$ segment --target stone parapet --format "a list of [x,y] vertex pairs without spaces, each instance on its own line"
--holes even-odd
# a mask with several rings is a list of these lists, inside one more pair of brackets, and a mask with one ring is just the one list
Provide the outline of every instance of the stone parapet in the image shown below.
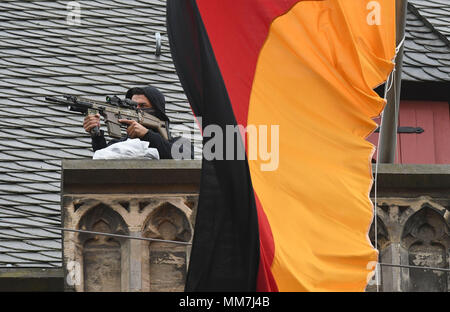
[[[375,184],[372,190],[371,195],[372,201],[377,203],[377,235],[376,244],[380,254],[379,258],[380,266],[379,284],[378,291],[433,291],[446,292],[450,290],[450,272],[411,267],[415,266],[450,270],[450,165],[402,165],[380,164],[378,168],[376,199],[375,195]],[[375,222],[373,222],[370,232],[370,239],[375,247]],[[375,276],[366,290],[377,291]]]
[[[63,239],[63,256],[65,283],[65,290],[84,291],[183,291],[188,262],[197,205],[201,166],[201,161],[174,161],[131,160],[103,161],[84,160],[80,161],[63,161],[62,166],[62,222],[64,228],[83,232],[65,231]],[[161,241],[154,241],[128,238],[130,237],[156,239]],[[118,236],[107,236],[94,233],[108,233]]]
[[[193,235],[201,172],[201,161],[159,161],[143,160],[99,161],[86,160],[82,161],[64,161],[62,165],[62,218],[63,228],[173,241],[180,243],[160,242],[65,231],[63,239],[63,253],[65,290],[72,291],[183,291],[189,257],[190,245]],[[410,267],[415,266],[449,269],[450,249],[450,165],[394,165],[380,164],[377,169],[376,192],[377,211],[376,236],[374,222],[369,233],[369,238],[379,251],[381,267],[378,290],[383,291],[448,291],[450,287],[450,272]],[[367,291],[377,291],[375,278],[368,283]],[[375,203],[375,183],[369,196]]]

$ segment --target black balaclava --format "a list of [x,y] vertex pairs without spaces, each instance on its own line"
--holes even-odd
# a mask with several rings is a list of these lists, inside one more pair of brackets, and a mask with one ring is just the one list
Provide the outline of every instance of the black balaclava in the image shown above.
[[155,116],[164,121],[170,121],[165,112],[165,98],[163,94],[156,88],[152,86],[148,86],[141,88],[132,88],[126,93],[126,98],[130,99],[136,94],[142,94],[138,91],[139,89],[143,90],[144,94],[150,102],[152,106],[155,110]]

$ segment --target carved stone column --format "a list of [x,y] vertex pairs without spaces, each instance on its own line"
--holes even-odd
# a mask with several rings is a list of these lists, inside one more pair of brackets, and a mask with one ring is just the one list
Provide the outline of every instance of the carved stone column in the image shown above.
[[[379,262],[387,265],[381,265],[381,280],[380,291],[450,291],[450,274],[442,271],[400,267],[398,266],[416,266],[442,268],[450,269],[449,257],[450,253],[449,243],[450,215],[450,165],[383,165],[379,167],[377,203],[377,248],[380,253]],[[375,245],[375,224],[373,222],[370,233],[370,239]],[[375,280],[372,280],[366,290],[370,291],[376,291]],[[372,200],[375,195],[372,190]]]

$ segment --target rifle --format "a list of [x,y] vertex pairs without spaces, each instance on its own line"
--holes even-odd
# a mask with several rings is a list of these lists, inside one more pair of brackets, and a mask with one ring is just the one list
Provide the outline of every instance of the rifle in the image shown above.
[[[111,97],[109,96],[106,97],[106,102],[97,101],[80,97],[68,95],[64,95],[64,100],[56,97],[45,97],[46,102],[68,106],[70,111],[81,113],[85,115],[98,113],[104,117],[107,127],[109,135],[114,138],[121,138],[121,127],[126,127],[126,125],[117,121],[121,119],[135,120],[146,128],[150,128],[156,130],[163,138],[167,140],[169,139],[168,127],[168,122],[160,120],[160,119],[138,108],[138,103],[128,99],[121,99],[116,96]],[[100,133],[99,127],[96,127],[90,131],[91,136],[98,136]]]

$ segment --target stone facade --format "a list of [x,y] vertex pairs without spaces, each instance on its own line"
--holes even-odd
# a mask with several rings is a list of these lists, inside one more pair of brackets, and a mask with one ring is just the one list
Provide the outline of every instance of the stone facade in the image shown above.
[[[381,173],[380,189],[377,195],[377,247],[380,252],[380,261],[379,291],[425,291],[446,292],[450,291],[450,272],[410,267],[415,266],[450,269],[450,185],[449,181],[450,171],[450,166],[446,165],[440,166],[435,165],[429,166],[411,165],[407,166],[389,165],[383,165]],[[375,276],[367,286],[367,291],[377,291]],[[369,237],[375,246],[375,223],[372,223]],[[372,199],[375,201],[374,192]]]
[[[71,229],[181,242],[179,244],[132,239],[68,231],[64,232],[63,251],[65,290],[79,291],[183,291],[188,264],[190,248],[194,228],[200,178],[200,161],[67,161],[63,163],[62,195],[63,227]],[[378,291],[434,291],[445,292],[450,290],[450,272],[409,267],[417,266],[450,269],[450,165],[380,165],[377,178],[377,231],[376,244],[380,254],[381,271]],[[366,291],[377,291],[375,276],[369,283]],[[375,246],[375,222],[368,233],[371,240]],[[375,202],[374,187],[371,196]]]
[[[379,198],[379,206],[377,222],[377,246],[380,251],[380,263],[410,266],[418,266],[449,269],[450,238],[449,234],[450,212],[446,207],[450,204],[450,200],[440,201],[428,196],[423,196],[416,198]],[[434,291],[445,292],[450,290],[450,274],[445,272],[410,268],[391,267],[381,265],[381,280],[384,291]],[[374,224],[371,229],[370,238],[375,245]]]
[[[124,162],[88,162],[95,167],[87,170],[81,168],[90,168],[86,161],[76,162],[66,162],[63,166],[64,175],[62,196],[63,228],[93,232],[91,233],[68,231],[64,232],[63,251],[66,290],[83,291],[183,291],[186,275],[198,196],[199,174],[200,168],[196,167],[199,162],[187,162],[187,167],[175,162],[165,162],[139,161]],[[126,193],[111,193],[115,188],[110,185],[120,183]],[[128,170],[138,170],[138,175],[131,179]],[[162,240],[158,241],[131,239],[122,236]],[[97,234],[97,232],[114,234],[119,236],[108,236]],[[176,179],[178,186],[174,189],[172,183]],[[103,183],[109,177],[108,184]],[[109,169],[102,171],[102,166]],[[159,175],[164,169],[164,176]]]

